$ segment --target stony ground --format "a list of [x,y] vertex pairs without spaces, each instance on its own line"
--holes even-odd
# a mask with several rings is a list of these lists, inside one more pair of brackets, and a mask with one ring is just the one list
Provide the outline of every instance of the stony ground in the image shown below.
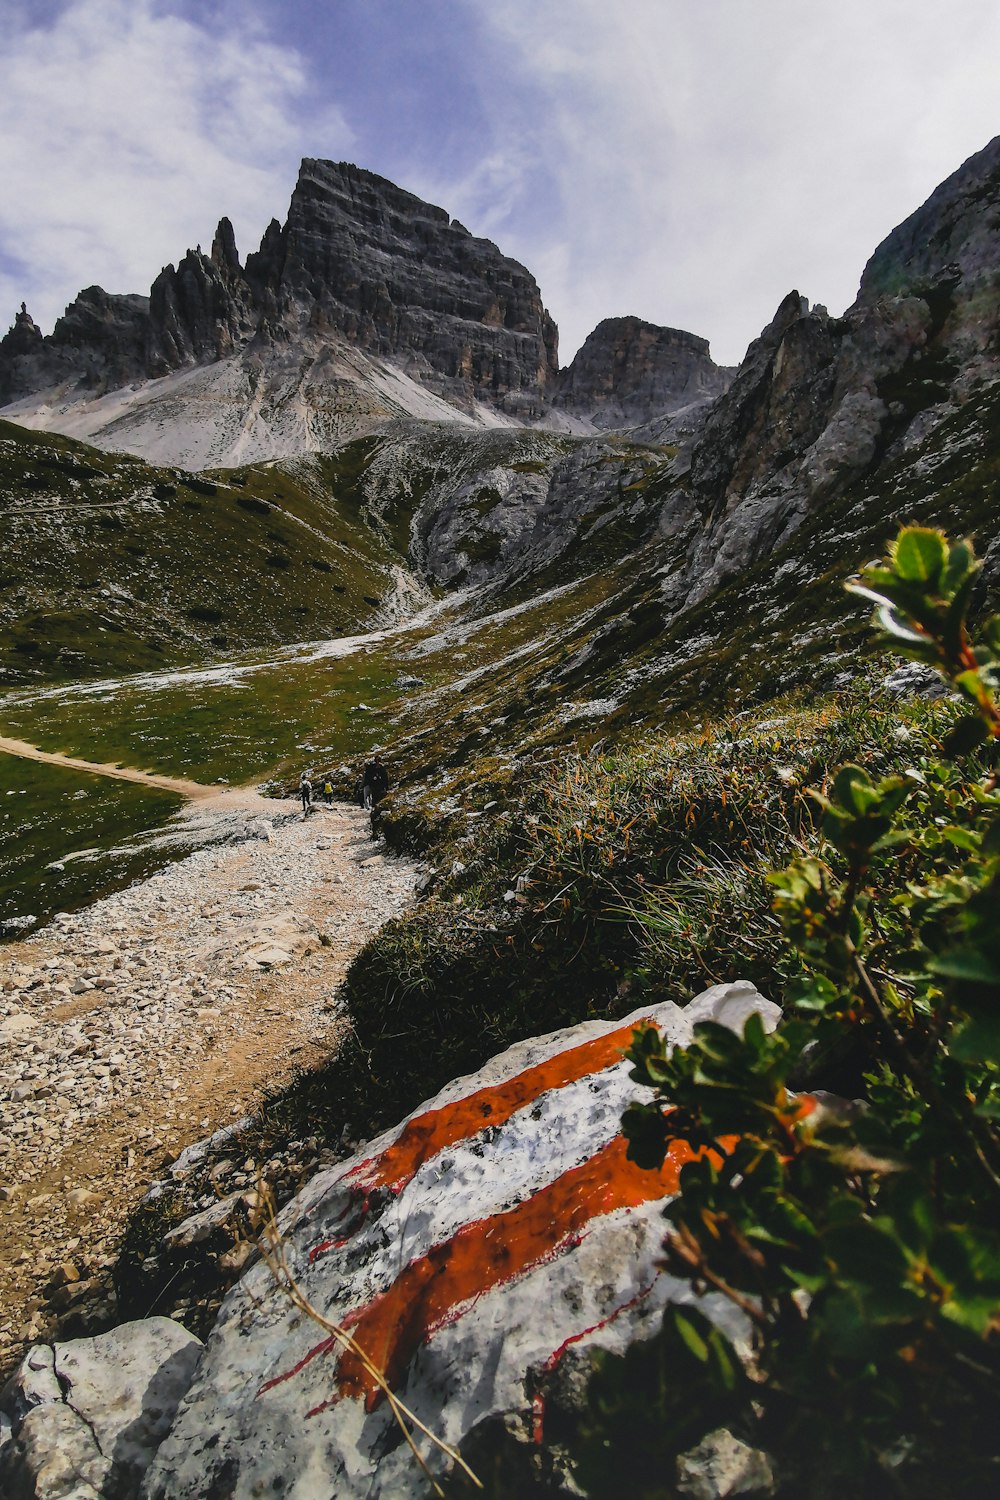
[[59,917],[39,935],[0,949],[0,1372],[9,1369],[25,1345],[47,1334],[75,1300],[100,1290],[114,1260],[124,1220],[148,1186],[184,1147],[254,1109],[267,1091],[334,1050],[340,1026],[337,989],[352,956],[372,932],[406,906],[413,896],[417,867],[381,853],[369,836],[367,814],[341,803],[301,817],[289,802],[270,801],[248,792],[228,792],[198,804],[197,817],[216,816],[227,844],[201,849],[158,875],[74,915]]

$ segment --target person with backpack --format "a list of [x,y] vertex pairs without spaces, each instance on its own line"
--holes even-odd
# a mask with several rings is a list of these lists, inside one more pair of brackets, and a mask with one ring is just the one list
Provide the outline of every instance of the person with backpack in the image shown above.
[[363,805],[369,809],[373,808],[385,794],[389,786],[389,776],[379,754],[375,753],[364,768],[362,779]]
[[323,791],[324,802],[328,807],[332,806],[333,796],[333,786],[329,776],[324,780]]
[[303,772],[300,777],[299,790],[299,795],[301,799],[303,815],[304,816],[309,812],[312,800],[312,784],[306,772]]

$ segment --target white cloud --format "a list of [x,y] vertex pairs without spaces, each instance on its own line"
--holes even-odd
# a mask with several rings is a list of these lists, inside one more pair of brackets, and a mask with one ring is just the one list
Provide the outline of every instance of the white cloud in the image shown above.
[[[198,242],[210,243],[219,216],[232,218],[241,254],[255,247],[269,216],[282,217],[301,153],[295,106],[308,87],[301,57],[267,40],[243,8],[240,26],[214,27],[171,14],[154,0],[73,0],[47,24],[32,25],[24,8],[4,17],[4,47],[0,55],[0,150],[5,167],[0,209],[0,323],[11,316],[23,297],[41,326],[48,326],[83,284],[101,283],[108,291],[146,291],[162,265]],[[351,135],[340,114],[330,108],[312,121],[313,135],[334,148],[350,147]]]
[[[364,96],[364,77],[349,77],[339,8],[290,0],[265,12],[262,0],[183,0],[154,0],[0,0],[0,143],[5,169],[0,204],[0,332],[22,297],[45,327],[84,283],[99,282],[111,291],[145,291],[162,264],[196,242],[208,243],[221,213],[232,217],[244,255],[273,213],[282,218],[300,155],[344,155],[376,168],[446,209],[531,268],[560,327],[564,361],[602,317],[628,312],[710,337],[716,359],[735,363],[791,287],[839,312],[852,300],[864,262],[877,243],[995,131],[1000,19],[992,0],[793,0],[460,0],[477,28],[472,43],[456,28],[454,67],[463,70],[456,101],[476,90],[480,109],[453,122],[442,100],[442,135],[418,140],[406,127],[406,99],[423,102],[441,79],[407,74],[399,95]],[[385,40],[408,68],[414,32],[443,25],[440,8],[399,4]],[[353,135],[336,105],[317,101],[340,86],[351,100]],[[283,46],[253,21],[257,11],[283,27]],[[461,171],[449,138],[464,129]],[[466,164],[488,121],[474,169]],[[43,3],[50,19],[31,24]]]
[[[861,269],[877,243],[997,129],[996,82],[1000,72],[1000,8],[986,0],[789,0],[560,0],[466,0],[488,34],[480,80],[513,154],[530,154],[554,186],[546,225],[522,203],[491,220],[502,245],[534,269],[561,330],[564,359],[602,316],[629,312],[709,336],[717,359],[735,363],[791,287],[839,312],[853,299]],[[540,103],[529,118],[503,107],[503,78],[533,81]],[[489,182],[454,184],[473,228],[486,211]]]

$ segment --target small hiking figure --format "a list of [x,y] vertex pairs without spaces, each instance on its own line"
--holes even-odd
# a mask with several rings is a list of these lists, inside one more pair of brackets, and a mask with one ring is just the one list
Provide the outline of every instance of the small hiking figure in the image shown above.
[[365,766],[362,777],[363,805],[367,808],[373,808],[385,794],[389,786],[389,778],[388,773],[377,752]]
[[304,772],[300,775],[299,792],[302,804],[303,815],[307,814],[310,809],[312,800],[312,785],[306,773]]
[[329,777],[325,779],[323,787],[323,795],[325,803],[328,807],[332,806],[333,796],[333,786]]

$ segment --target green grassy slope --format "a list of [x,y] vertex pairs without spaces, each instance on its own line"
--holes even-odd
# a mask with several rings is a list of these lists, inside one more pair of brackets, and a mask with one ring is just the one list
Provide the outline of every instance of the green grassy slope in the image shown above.
[[[498,582],[466,600],[441,601],[438,614],[336,658],[304,649],[248,654],[210,676],[161,675],[77,689],[8,692],[0,702],[0,719],[10,732],[49,748],[209,779],[294,778],[302,763],[331,768],[379,743],[388,750],[399,789],[386,807],[385,827],[402,842],[421,843],[439,819],[454,825],[465,788],[480,804],[530,758],[625,743],[636,734],[732,720],[736,715],[798,686],[821,692],[853,668],[866,625],[863,611],[843,609],[842,580],[878,552],[901,520],[922,520],[989,541],[996,532],[996,490],[1000,469],[1000,393],[994,392],[957,414],[925,443],[884,471],[876,485],[858,488],[810,519],[783,547],[714,594],[674,618],[663,597],[672,575],[683,567],[686,542],[648,536],[634,549],[620,526],[602,557],[572,550],[535,576]],[[322,462],[328,486],[350,497],[359,517],[366,504],[362,483],[378,447],[370,438]],[[263,471],[254,477],[258,497],[297,483],[281,472]],[[647,531],[663,485],[658,469],[644,480]],[[407,677],[421,679],[416,687],[398,687]]]
[[393,584],[391,569],[403,560],[388,541],[338,504],[337,476],[321,463],[299,462],[284,472],[262,465],[214,477],[157,469],[128,456],[105,454],[77,442],[0,422],[0,672],[5,683],[75,679],[147,669],[266,644],[355,633],[372,627]]
[[[143,836],[161,827],[182,804],[182,799],[172,793],[0,754],[0,938],[16,937],[57,912],[73,910],[134,881],[160,865],[170,856]],[[169,855],[184,852],[187,846],[180,830]]]

